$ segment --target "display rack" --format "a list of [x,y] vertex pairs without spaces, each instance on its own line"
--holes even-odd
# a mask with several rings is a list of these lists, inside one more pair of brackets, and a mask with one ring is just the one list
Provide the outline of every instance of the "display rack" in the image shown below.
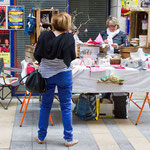
[[31,44],[36,43],[37,43],[38,38],[40,34],[43,30],[41,29],[47,30],[52,29],[51,22],[51,20],[52,16],[59,13],[59,10],[57,9],[34,9],[33,14],[36,18],[36,27],[33,35],[30,36],[30,42]]
[[132,38],[139,38],[139,35],[142,35],[142,19],[143,21],[145,14],[148,20],[148,24],[147,35],[146,45],[144,46],[149,47],[150,45],[150,10],[146,9],[142,9],[144,8],[136,10],[131,10],[130,23],[130,31],[129,36],[129,40],[130,42]]
[[77,52],[76,57],[78,57],[79,59],[80,55],[80,49],[81,47],[85,47],[85,49],[89,47],[94,47],[92,48],[97,47],[99,48],[99,52],[102,53],[104,53],[106,56],[107,51],[107,47],[103,48],[98,45],[91,45],[79,44],[78,46],[77,44],[77,49],[76,54]]
[[135,47],[131,46],[129,47],[125,47],[121,46],[120,49],[120,53],[122,58],[126,58],[130,57],[130,53],[133,52],[137,52],[138,50],[138,48],[142,48],[144,53],[146,53],[150,54],[150,48],[146,47],[138,47],[140,46]]

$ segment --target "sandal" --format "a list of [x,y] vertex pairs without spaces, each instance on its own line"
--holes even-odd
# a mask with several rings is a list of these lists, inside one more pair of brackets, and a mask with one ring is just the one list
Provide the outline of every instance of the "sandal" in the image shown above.
[[39,137],[35,137],[36,142],[39,144],[42,144],[46,141],[42,141],[37,138]]
[[70,141],[66,141],[65,144],[65,146],[69,147],[74,145],[78,143],[78,140],[77,139]]

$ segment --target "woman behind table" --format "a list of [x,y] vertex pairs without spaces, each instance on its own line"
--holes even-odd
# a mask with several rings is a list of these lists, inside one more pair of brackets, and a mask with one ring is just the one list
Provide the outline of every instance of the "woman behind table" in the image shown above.
[[119,53],[119,49],[121,45],[128,46],[129,46],[129,44],[126,34],[122,31],[120,31],[120,28],[119,23],[116,17],[109,17],[106,22],[107,29],[105,31],[101,31],[100,33],[103,39],[105,44],[108,44],[108,47],[107,54],[112,56],[115,53]]
[[75,59],[75,43],[72,34],[67,34],[67,33],[71,26],[71,18],[69,14],[65,13],[60,13],[54,16],[53,15],[51,22],[54,29],[54,33],[53,31],[46,31],[42,32],[38,40],[38,41],[34,55],[35,59],[40,63],[40,71],[42,75],[43,78],[46,78],[47,87],[47,91],[43,94],[41,107],[39,121],[39,127],[38,136],[36,139],[39,144],[43,144],[47,133],[50,111],[52,106],[54,95],[56,85],[57,86],[60,103],[62,114],[62,118],[64,129],[64,133],[65,145],[67,146],[71,146],[78,143],[78,140],[74,140],[73,137],[72,130],[73,132],[72,123],[72,112],[71,108],[72,86],[72,69],[70,65],[71,61]]
[[[119,52],[120,45],[127,46],[129,46],[130,45],[128,41],[127,36],[123,31],[120,31],[120,29],[119,22],[116,17],[109,17],[106,22],[107,29],[105,31],[101,31],[100,33],[103,39],[105,44],[108,44],[107,55],[113,56],[115,52],[116,53],[120,53]],[[110,94],[112,93],[102,93],[102,98],[110,99]]]

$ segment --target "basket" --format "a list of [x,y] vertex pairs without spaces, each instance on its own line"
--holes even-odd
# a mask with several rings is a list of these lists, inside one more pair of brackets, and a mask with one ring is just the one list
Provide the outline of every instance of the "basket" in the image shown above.
[[121,58],[111,58],[110,60],[110,64],[120,64],[121,62]]
[[34,62],[35,60],[33,54],[35,50],[35,47],[30,45],[26,45],[25,48],[25,60],[28,62]]

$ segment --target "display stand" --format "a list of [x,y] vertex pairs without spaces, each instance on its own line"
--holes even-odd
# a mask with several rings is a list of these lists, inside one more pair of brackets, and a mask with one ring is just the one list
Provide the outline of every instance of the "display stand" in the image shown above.
[[104,53],[106,56],[107,51],[107,47],[105,48],[100,47],[100,45],[88,45],[84,44],[81,44],[77,45],[77,57],[80,57],[80,51],[81,47],[85,47],[83,48],[88,49],[89,46],[90,48],[93,47],[93,48],[98,47],[99,49],[99,53]]
[[142,48],[144,53],[146,53],[150,54],[150,48],[148,47],[138,47],[140,46],[135,47],[131,46],[129,47],[125,47],[121,46],[120,49],[120,53],[122,58],[126,58],[130,57],[130,52],[137,52],[138,48]]
[[147,16],[148,22],[147,34],[146,47],[149,47],[150,45],[150,10],[145,8],[146,9],[140,8],[142,9],[135,10],[131,10],[130,21],[130,31],[129,36],[129,40],[130,42],[132,38],[139,38],[139,35],[142,35],[142,20],[143,20],[145,15]]
[[43,28],[45,29],[43,30],[47,30],[51,29],[52,31],[51,20],[52,16],[59,13],[59,10],[57,9],[34,9],[33,14],[36,18],[36,27],[34,32],[35,33],[31,35],[30,38],[30,42],[31,44],[36,43],[37,43],[38,38]]
[[133,38],[138,38],[140,37],[138,36],[143,34],[142,29],[142,20],[144,20],[145,15],[148,21],[147,33],[147,37],[144,45],[146,46],[138,46],[132,47],[134,46],[129,47],[125,47],[121,46],[120,49],[120,53],[122,57],[122,58],[126,58],[130,57],[130,52],[135,52],[139,49],[137,48],[142,48],[145,53],[149,53],[150,55],[150,9],[146,8],[141,8],[141,1],[139,1],[139,4],[136,10],[131,10],[130,21],[130,30],[129,37],[129,41],[130,43]]

